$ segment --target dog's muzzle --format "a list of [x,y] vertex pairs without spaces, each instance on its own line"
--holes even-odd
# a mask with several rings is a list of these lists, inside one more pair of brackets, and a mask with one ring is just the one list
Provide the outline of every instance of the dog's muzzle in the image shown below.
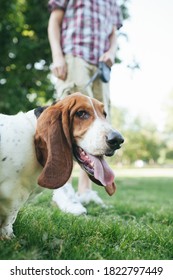
[[112,156],[117,149],[121,148],[121,144],[123,144],[124,140],[123,136],[117,131],[112,130],[111,133],[110,131],[106,137],[106,142],[109,148],[106,154],[106,156]]

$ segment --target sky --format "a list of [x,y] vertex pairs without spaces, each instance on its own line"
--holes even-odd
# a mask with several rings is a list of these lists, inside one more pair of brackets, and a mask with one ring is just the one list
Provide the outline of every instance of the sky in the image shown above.
[[[165,114],[163,109],[164,105],[168,100],[168,96],[173,89],[173,0],[130,0],[129,6],[130,19],[126,21],[121,29],[121,32],[125,32],[128,36],[128,41],[123,37],[118,37],[118,42],[120,47],[119,56],[123,61],[123,63],[119,65],[117,64],[112,67],[110,86],[111,102],[116,106],[127,108],[130,115],[134,116],[138,115],[145,120],[152,120],[160,129],[164,124],[164,118]],[[133,61],[134,58],[139,64],[140,68],[133,71],[126,66]]]

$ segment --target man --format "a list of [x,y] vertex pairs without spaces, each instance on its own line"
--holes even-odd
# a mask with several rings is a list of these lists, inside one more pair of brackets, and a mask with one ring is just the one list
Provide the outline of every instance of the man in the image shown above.
[[[104,61],[110,68],[114,62],[116,51],[116,30],[122,26],[120,11],[115,0],[50,0],[48,4],[51,12],[48,27],[48,35],[53,58],[52,71],[57,78],[57,82],[56,86],[58,98],[63,98],[69,94],[78,91],[95,98],[104,103],[106,112],[109,114],[110,105],[109,90],[109,85],[104,83],[98,78],[91,84],[85,88],[86,83],[97,70],[99,61]],[[60,189],[54,191],[53,199],[61,210],[70,213],[77,215],[84,214],[88,211],[82,204],[87,204],[92,201],[103,206],[104,204],[98,194],[91,189],[91,183],[85,173],[81,169],[78,186],[78,192],[76,195],[69,181]]]

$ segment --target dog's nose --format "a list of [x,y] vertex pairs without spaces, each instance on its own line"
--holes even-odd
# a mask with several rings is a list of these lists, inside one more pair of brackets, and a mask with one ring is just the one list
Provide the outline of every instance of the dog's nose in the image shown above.
[[112,148],[119,149],[121,144],[124,142],[124,138],[122,136],[118,131],[113,131],[109,132],[109,133],[106,138],[106,141],[109,147],[110,146]]

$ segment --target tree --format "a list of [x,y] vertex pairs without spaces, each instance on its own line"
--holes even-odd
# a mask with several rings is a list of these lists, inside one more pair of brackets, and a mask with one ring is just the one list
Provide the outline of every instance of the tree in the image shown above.
[[122,148],[118,153],[121,156],[117,158],[118,162],[120,157],[122,163],[129,164],[133,163],[137,160],[142,160],[147,163],[157,163],[161,155],[161,152],[164,147],[163,139],[154,124],[150,123],[146,123],[138,117],[134,118],[130,117],[128,112],[126,109],[120,108],[112,107],[112,120],[113,126],[119,130],[123,135],[125,139],[125,142]]
[[127,137],[126,145],[124,149],[124,155],[126,159],[130,161],[130,163],[134,162],[137,160],[142,160],[147,163],[157,163],[158,160],[160,156],[160,150],[162,146],[162,142],[160,140],[158,136],[157,130],[153,127],[149,127],[147,123],[147,125],[138,127],[138,129],[136,130],[132,128],[128,129],[130,130],[126,132],[126,139]]
[[166,117],[165,122],[165,132],[172,135],[173,133],[173,91],[171,91],[169,95],[168,101],[166,105],[165,103],[165,113]]
[[165,146],[164,152],[165,160],[173,160],[173,125],[173,91],[171,92],[170,92],[167,104],[165,104],[165,114],[166,118],[165,119],[164,136],[164,141],[166,145]]
[[53,86],[48,78],[49,66],[51,61],[50,52],[47,36],[47,23],[49,14],[47,10],[47,0],[42,1],[34,0],[27,1],[25,0],[16,0],[9,1],[1,0],[1,4],[0,15],[0,44],[1,48],[0,57],[0,109],[2,113],[15,113],[21,110],[28,110],[34,107],[38,104],[51,98],[53,94]]

